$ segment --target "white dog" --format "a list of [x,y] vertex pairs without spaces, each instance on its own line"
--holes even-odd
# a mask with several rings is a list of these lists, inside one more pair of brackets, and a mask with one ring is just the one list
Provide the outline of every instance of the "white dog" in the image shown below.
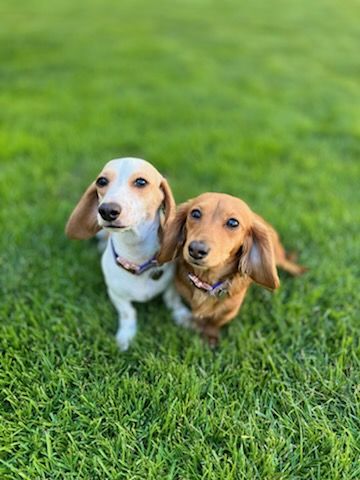
[[175,203],[168,183],[151,164],[141,159],[133,158],[122,158],[109,161],[97,178],[87,189],[72,213],[66,226],[66,234],[73,239],[86,239],[92,237],[102,228],[109,233],[106,247],[102,257],[102,268],[110,299],[119,313],[119,328],[116,335],[117,342],[121,350],[126,350],[136,333],[136,311],[131,302],[145,302],[162,293],[166,305],[171,311],[176,324],[188,325],[191,313],[182,303],[173,285],[174,266],[170,263],[161,266],[157,265],[156,256],[160,248],[162,228],[175,212]]

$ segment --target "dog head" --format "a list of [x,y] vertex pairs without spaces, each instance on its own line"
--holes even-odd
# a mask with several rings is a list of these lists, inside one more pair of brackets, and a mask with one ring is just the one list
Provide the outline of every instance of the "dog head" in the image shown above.
[[73,211],[67,223],[65,231],[68,236],[73,239],[86,239],[95,235],[97,231],[103,228],[113,231],[131,230],[135,229],[144,222],[155,218],[158,212],[163,209],[165,224],[175,212],[175,202],[169,184],[161,174],[149,163],[144,160],[135,158],[122,158],[109,161],[96,178],[86,190]]
[[186,262],[200,270],[216,269],[231,262],[236,262],[239,272],[250,277],[256,282],[272,290],[278,287],[279,283],[270,231],[264,222],[241,200],[226,194],[212,193],[205,193],[181,205],[178,210],[173,221],[168,224],[166,228],[161,250],[158,258],[160,262],[168,261],[181,255]]

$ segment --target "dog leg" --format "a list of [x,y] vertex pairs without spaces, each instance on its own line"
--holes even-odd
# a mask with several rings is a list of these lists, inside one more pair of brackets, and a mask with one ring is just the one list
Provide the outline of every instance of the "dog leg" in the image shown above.
[[137,328],[137,317],[135,309],[130,302],[118,297],[109,289],[109,296],[118,313],[119,317],[119,327],[116,334],[116,341],[121,351],[126,351],[129,347],[132,340],[135,337]]
[[171,311],[173,319],[176,324],[187,328],[191,327],[192,322],[191,321],[192,317],[191,312],[183,303],[181,299],[174,286],[175,285],[170,285],[164,293],[163,296],[164,302],[167,308]]
[[195,320],[198,331],[199,330],[200,334],[204,341],[208,344],[210,348],[215,348],[218,346],[219,340],[220,335],[219,326],[212,323],[214,319],[206,318],[196,318]]
[[204,339],[208,344],[210,348],[214,348],[218,347],[220,334],[219,333],[219,328],[215,326],[209,325],[205,327],[201,333],[201,334]]

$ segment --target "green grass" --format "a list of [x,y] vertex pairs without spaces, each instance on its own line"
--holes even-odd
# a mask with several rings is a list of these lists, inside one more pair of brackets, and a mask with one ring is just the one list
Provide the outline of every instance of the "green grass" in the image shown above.
[[[360,220],[359,5],[355,0],[284,1],[192,0],[149,2],[144,0],[76,1],[4,0],[1,5],[0,52],[1,272],[0,479],[307,479],[360,479],[359,224]],[[176,328],[159,300],[139,307],[139,334],[129,353],[121,354],[115,347],[116,314],[107,298],[94,242],[68,242],[63,233],[64,224],[79,195],[108,159],[125,155],[142,156],[156,164],[169,177],[178,201],[208,190],[224,191],[241,197],[278,228],[288,249],[300,251],[300,261],[310,267],[308,275],[294,280],[281,273],[282,287],[274,296],[255,286],[248,295],[239,317],[223,333],[221,348],[213,354],[193,333]]]

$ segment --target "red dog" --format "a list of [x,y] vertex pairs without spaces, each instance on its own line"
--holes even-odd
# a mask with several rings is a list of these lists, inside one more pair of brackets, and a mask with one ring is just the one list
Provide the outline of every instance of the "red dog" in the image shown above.
[[233,319],[239,310],[249,286],[254,282],[272,290],[278,288],[280,283],[277,272],[276,264],[293,275],[298,275],[304,272],[304,268],[289,260],[276,232],[268,223],[250,209],[245,202],[232,196],[218,193],[205,193],[179,206],[175,219],[166,226],[162,245],[158,258],[161,263],[178,257],[176,280],[176,287],[181,295],[191,307],[194,321],[204,336],[214,345],[218,342],[219,328]]

